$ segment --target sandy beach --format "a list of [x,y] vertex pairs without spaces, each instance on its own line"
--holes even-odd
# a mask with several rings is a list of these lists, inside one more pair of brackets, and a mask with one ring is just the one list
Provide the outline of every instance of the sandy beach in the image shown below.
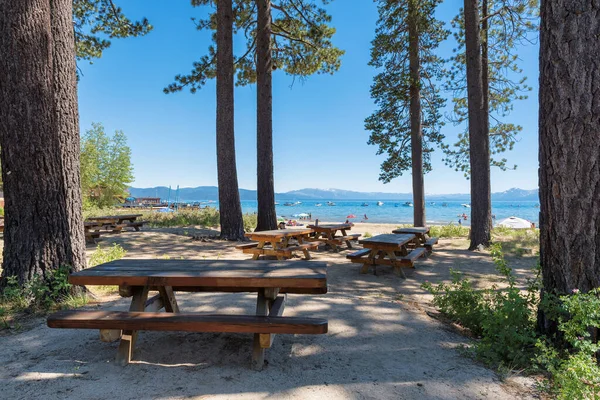
[[[386,267],[377,268],[377,274],[359,274],[359,265],[350,263],[345,257],[349,250],[336,253],[323,249],[312,253],[314,260],[328,262],[328,293],[323,295],[290,295],[285,315],[322,317],[329,319],[329,332],[325,335],[278,335],[272,348],[267,351],[268,366],[260,373],[249,369],[252,335],[220,333],[140,332],[133,362],[125,368],[114,364],[117,343],[100,343],[97,331],[53,329],[46,328],[44,317],[31,320],[24,331],[4,331],[2,341],[5,350],[0,353],[0,380],[5,398],[18,399],[44,398],[127,399],[151,398],[164,399],[202,398],[221,399],[418,399],[514,399],[536,398],[533,379],[515,376],[502,380],[491,370],[462,355],[458,348],[469,343],[454,327],[429,316],[436,314],[429,304],[430,296],[419,286],[426,280],[437,282],[449,279],[450,267],[468,273],[478,285],[487,286],[494,280],[494,267],[488,254],[468,252],[465,240],[442,239],[429,259],[419,259],[414,269],[406,269],[407,280],[402,280]],[[218,232],[198,227],[151,229],[103,237],[98,245],[104,248],[116,242],[127,250],[126,258],[245,259],[250,257],[234,248],[235,244],[206,238]],[[253,312],[255,297],[244,294],[196,294],[182,293],[177,296],[182,311],[232,313]],[[97,292],[98,300],[88,305],[88,309],[125,310],[130,302],[114,293]],[[510,258],[519,278],[525,280],[535,263],[534,256]],[[390,232],[397,225],[356,223],[351,232],[376,234]],[[95,250],[96,246],[88,246],[88,256]]]

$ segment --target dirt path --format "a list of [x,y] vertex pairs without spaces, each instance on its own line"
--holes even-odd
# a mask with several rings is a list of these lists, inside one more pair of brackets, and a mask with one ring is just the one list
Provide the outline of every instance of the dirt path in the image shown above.
[[[42,319],[32,330],[0,338],[3,350],[0,354],[2,397],[14,399],[47,398],[124,399],[155,398],[203,398],[376,399],[455,399],[490,399],[531,398],[534,393],[514,381],[503,382],[491,371],[462,356],[457,348],[467,341],[422,311],[429,298],[419,286],[425,280],[435,281],[447,278],[450,266],[469,271],[476,277],[492,276],[493,266],[486,254],[474,255],[458,249],[456,242],[442,241],[431,258],[419,261],[415,270],[407,271],[408,280],[402,281],[387,268],[378,268],[378,275],[358,273],[359,265],[346,262],[344,255],[323,251],[315,253],[315,260],[330,261],[328,272],[329,293],[319,296],[290,295],[286,315],[301,315],[328,318],[330,332],[326,335],[279,335],[267,355],[270,364],[260,373],[249,369],[252,335],[167,332],[142,332],[139,337],[133,364],[123,368],[113,363],[117,345],[99,342],[97,331],[48,329]],[[127,249],[129,258],[247,258],[230,243],[193,241],[180,230],[153,230],[140,233],[126,233],[113,239]],[[254,308],[254,296],[233,294],[179,294],[181,311],[251,313]],[[88,308],[126,309],[129,301],[113,295],[104,297],[102,303]]]

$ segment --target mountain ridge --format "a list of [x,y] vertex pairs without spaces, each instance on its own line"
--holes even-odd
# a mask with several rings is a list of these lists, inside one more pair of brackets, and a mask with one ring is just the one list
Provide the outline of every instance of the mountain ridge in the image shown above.
[[[412,200],[412,193],[362,192],[339,189],[327,189],[306,188],[275,194],[276,201],[298,200]],[[179,188],[179,201],[193,201],[218,200],[218,188],[214,186],[201,186],[193,188]],[[501,201],[539,201],[538,189],[527,190],[516,188],[512,188],[502,192],[492,193],[492,200]],[[172,188],[169,195],[169,188],[164,186],[149,188],[141,188],[129,187],[131,197],[159,197],[164,200],[175,200],[176,191]],[[440,201],[444,200],[465,201],[470,201],[470,194],[426,194],[427,201]],[[240,200],[256,200],[256,190],[240,189]]]

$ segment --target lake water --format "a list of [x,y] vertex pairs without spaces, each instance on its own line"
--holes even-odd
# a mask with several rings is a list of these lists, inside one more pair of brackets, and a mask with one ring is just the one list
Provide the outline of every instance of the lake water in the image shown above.
[[[337,206],[327,206],[327,200],[310,200],[294,206],[284,206],[282,201],[276,207],[277,215],[290,219],[296,219],[292,215],[303,213],[312,214],[312,220],[317,218],[322,221],[343,221],[351,214],[356,216],[355,222],[363,220],[365,213],[368,218],[365,222],[384,223],[411,224],[413,220],[413,207],[404,206],[405,200],[399,201],[385,201],[382,206],[377,206],[377,202],[370,200],[356,200],[350,201],[332,200]],[[426,201],[426,220],[428,224],[437,225],[453,223],[458,224],[459,215],[466,214],[468,220],[460,219],[463,225],[470,225],[470,209],[462,206],[465,202],[453,201],[436,201],[434,205]],[[496,217],[495,222],[513,216],[525,219],[538,225],[539,215],[539,204],[534,201],[492,201],[492,212]],[[244,213],[253,213],[257,211],[257,201],[242,201],[242,208]],[[369,206],[360,206],[365,202]],[[315,205],[319,203],[323,205],[319,207]],[[443,202],[448,206],[442,206]]]

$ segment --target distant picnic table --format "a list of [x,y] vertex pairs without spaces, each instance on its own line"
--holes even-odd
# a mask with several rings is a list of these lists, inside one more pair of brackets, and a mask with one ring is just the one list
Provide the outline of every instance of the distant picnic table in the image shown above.
[[279,261],[291,257],[295,251],[302,251],[306,260],[312,259],[308,250],[315,250],[320,243],[318,242],[308,242],[308,237],[313,231],[309,228],[301,228],[299,229],[282,229],[278,230],[262,231],[246,233],[246,237],[253,241],[252,243],[247,243],[236,246],[236,248],[248,254],[253,254],[253,259],[257,261],[260,256],[275,256]]
[[[104,341],[120,340],[117,355],[117,363],[127,365],[131,360],[138,330],[205,332],[237,332],[254,334],[252,364],[255,369],[261,369],[264,364],[265,349],[271,347],[275,334],[325,334],[328,328],[327,319],[283,316],[287,293],[309,294],[323,294],[327,292],[326,263],[297,261],[299,262],[231,260],[170,260],[124,259],[103,264],[71,274],[68,281],[75,285],[118,285],[121,297],[133,297],[128,311],[96,311],[70,310],[60,311],[48,317],[47,324],[52,328],[100,329],[100,338]],[[252,315],[208,315],[197,313],[181,313],[175,295],[177,291],[198,292],[244,292],[257,293],[256,313]],[[149,291],[158,291],[156,295],[149,297]],[[163,307],[166,313],[159,312]]]
[[359,243],[365,248],[347,256],[353,263],[363,263],[360,273],[367,273],[370,266],[375,269],[377,265],[391,265],[397,275],[406,278],[404,273],[401,267],[414,267],[414,260],[422,256],[426,251],[425,247],[420,247],[410,250],[408,245],[416,239],[415,234],[382,234],[370,238],[359,240]]
[[430,227],[407,227],[405,228],[399,228],[392,231],[395,234],[414,234],[416,237],[415,245],[425,247],[428,252],[431,253],[433,249],[433,245],[438,244],[438,238],[428,236],[430,231]]
[[[347,234],[347,231],[352,229],[353,224],[349,223],[341,223],[339,224],[331,224],[309,225],[307,226],[315,232],[315,236],[309,239],[311,241],[320,241],[329,245],[335,252],[339,252],[339,247],[345,242],[349,250],[352,249],[351,241],[357,241],[361,234]],[[341,236],[335,236],[339,230],[341,232]]]

